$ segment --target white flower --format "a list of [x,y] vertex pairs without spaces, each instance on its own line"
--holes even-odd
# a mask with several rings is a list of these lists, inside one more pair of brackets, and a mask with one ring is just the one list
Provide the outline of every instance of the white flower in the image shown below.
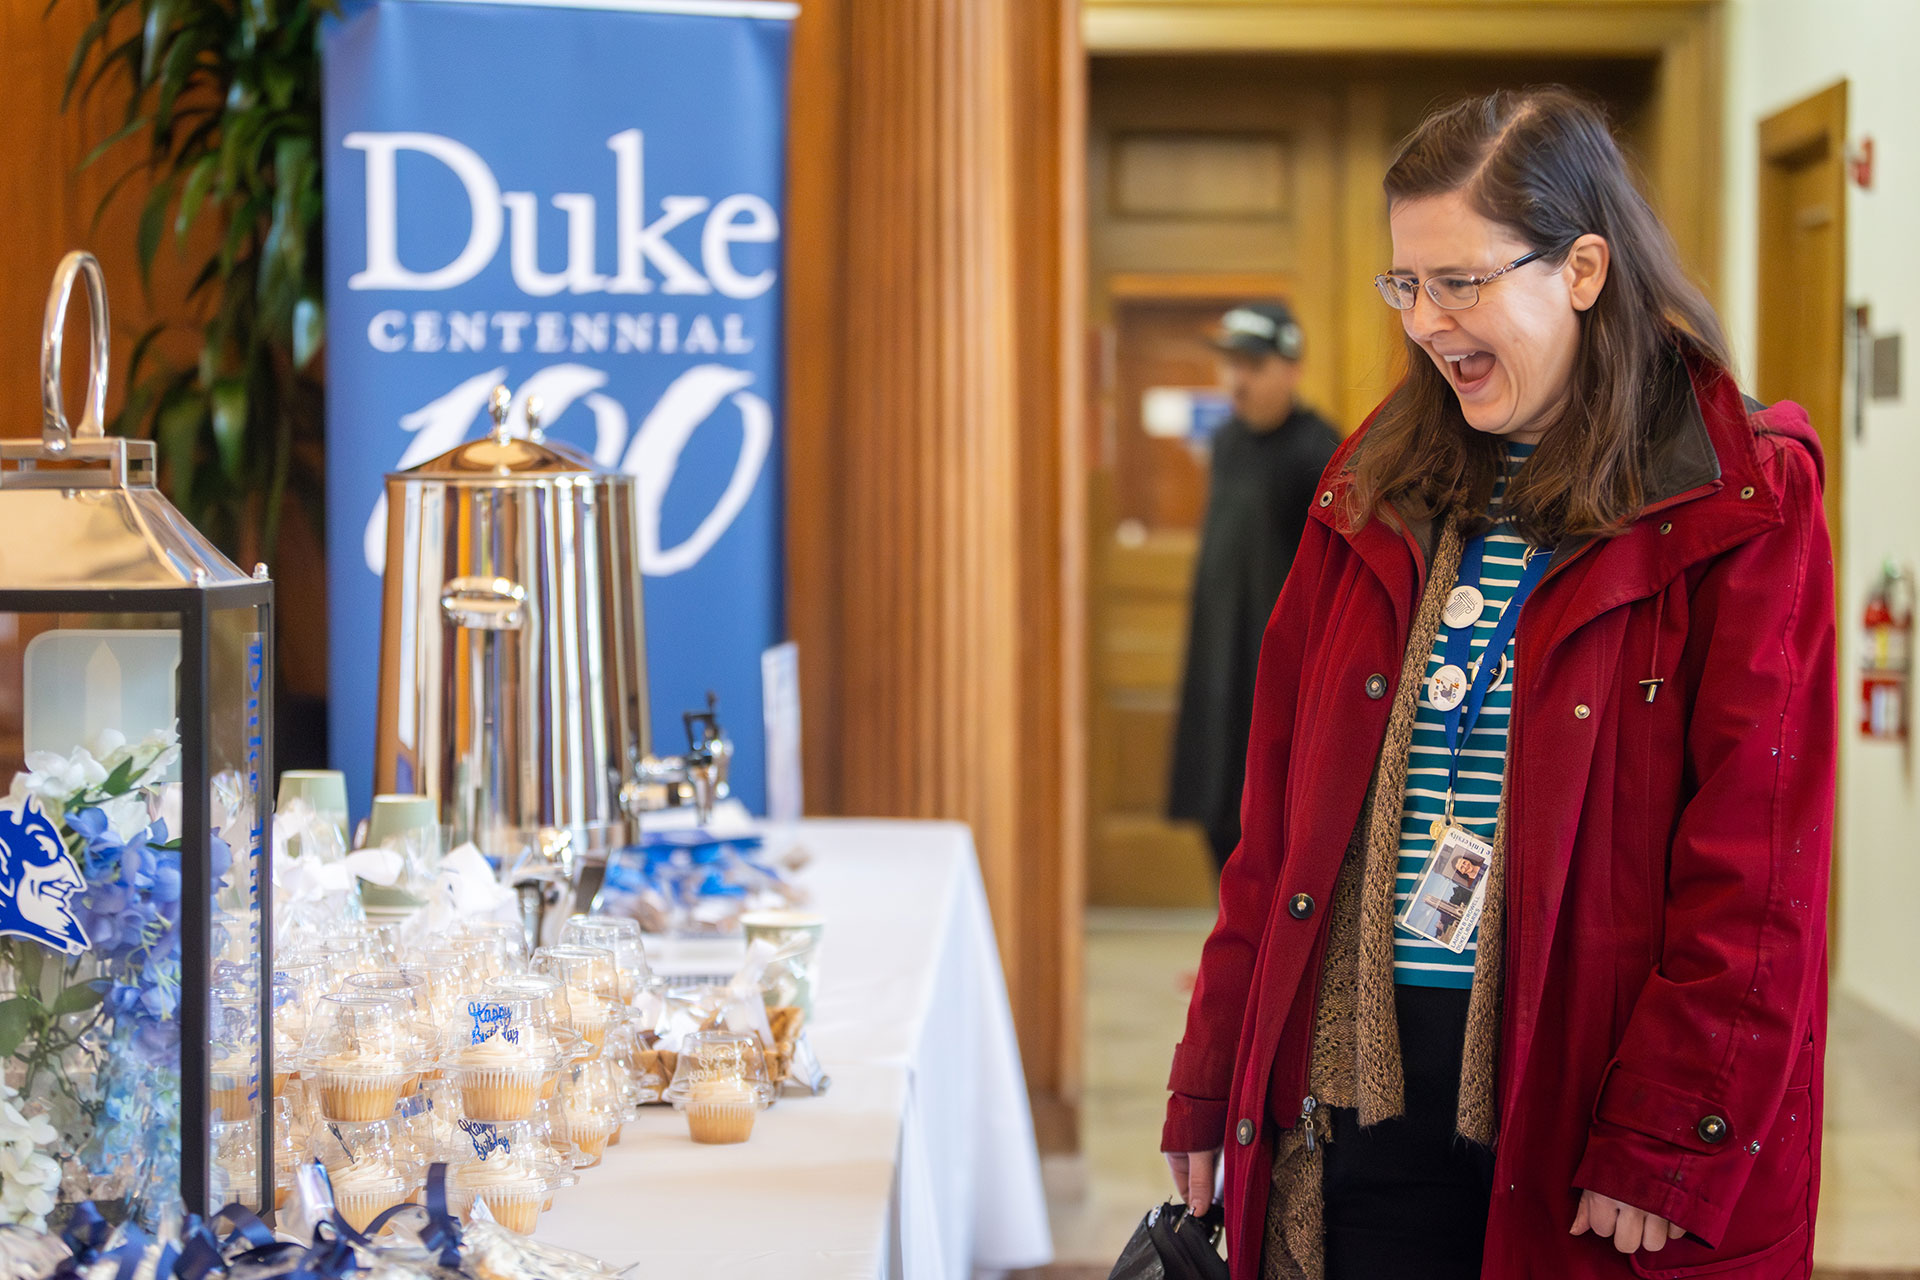
[[36,1147],[53,1144],[57,1135],[46,1116],[25,1117],[16,1105],[17,1091],[0,1084],[0,1221],[21,1224],[37,1230],[45,1230],[45,1215],[52,1211],[62,1174],[57,1162]]
[[15,775],[11,796],[22,799],[29,795],[60,806],[89,787],[99,785],[107,779],[109,770],[85,748],[76,748],[70,756],[63,757],[53,752],[31,752],[26,755],[27,772]]
[[148,735],[131,749],[128,756],[135,762],[134,787],[142,789],[162,782],[182,753],[176,733],[172,730],[159,730]]
[[118,840],[125,844],[147,828],[150,820],[148,804],[140,793],[132,793],[111,798],[99,806]]
[[117,730],[109,728],[101,731],[91,745],[92,753],[106,765],[110,772],[120,761],[114,758],[128,744],[124,734]]

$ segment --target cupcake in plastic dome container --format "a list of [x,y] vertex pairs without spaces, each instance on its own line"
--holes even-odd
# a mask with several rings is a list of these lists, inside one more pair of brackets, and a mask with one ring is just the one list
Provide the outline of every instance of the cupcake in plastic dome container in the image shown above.
[[446,1187],[449,1209],[463,1220],[471,1220],[476,1203],[484,1203],[489,1214],[503,1227],[521,1234],[531,1234],[555,1187],[563,1184],[562,1172],[554,1162],[541,1156],[541,1149],[528,1124],[493,1125],[469,1120],[460,1124],[464,1140],[441,1154],[448,1166]]
[[366,1122],[342,1122],[323,1126],[313,1132],[310,1154],[326,1168],[337,1208],[350,1225],[362,1232],[387,1208],[412,1201],[421,1185],[423,1169],[417,1154],[399,1137],[400,1123],[396,1118]]
[[604,948],[611,953],[615,971],[616,989],[613,994],[623,1003],[631,1004],[642,990],[655,980],[646,957],[639,922],[629,917],[581,914],[572,916],[563,927],[560,940],[563,944]]
[[457,948],[471,948],[482,971],[476,975],[470,971],[470,977],[482,978],[525,971],[527,964],[524,935],[519,925],[493,920],[468,920],[456,924],[449,933],[449,941]]
[[531,971],[563,982],[570,1027],[585,1042],[587,1058],[598,1057],[604,1048],[610,1028],[624,1018],[625,1005],[619,998],[619,973],[611,951],[601,946],[561,945],[540,949],[533,958]]
[[209,1105],[224,1121],[243,1121],[258,1113],[260,1096],[259,1081],[261,1065],[258,991],[231,986],[214,989],[210,1007],[211,1023],[208,1060],[211,1075]]
[[431,1074],[439,1050],[440,1024],[434,1005],[420,976],[405,970],[389,970],[350,976],[341,986],[343,991],[383,996],[400,1004],[403,1010],[402,1029],[414,1042],[422,1073]]
[[531,1115],[545,1078],[557,1066],[551,1050],[544,1050],[537,1036],[536,1002],[531,997],[478,989],[461,1000],[458,1014],[444,1030],[441,1051],[441,1071],[458,1088],[464,1118],[490,1124],[524,1123]]
[[404,1023],[404,1006],[389,997],[365,992],[347,991],[322,996],[316,1003],[302,1055],[302,1070],[314,1076],[321,1116],[332,1121],[362,1122],[388,1118],[403,1091],[416,1079],[423,1065],[420,1041]]
[[207,1213],[215,1213],[233,1201],[256,1210],[260,1209],[260,1176],[262,1164],[258,1147],[259,1125],[249,1119],[213,1120],[209,1127],[213,1156]]
[[271,1096],[276,1099],[287,1096],[290,1082],[298,1067],[308,1023],[309,1002],[303,998],[301,988],[295,983],[276,974],[270,986],[270,999],[272,1006],[272,1063]]
[[285,1096],[273,1099],[272,1152],[274,1200],[271,1208],[277,1211],[284,1207],[291,1194],[296,1168],[302,1161],[306,1143],[310,1135],[296,1128],[293,1101]]
[[487,991],[532,1000],[533,1006],[530,1022],[520,1028],[521,1041],[534,1055],[553,1064],[542,1080],[539,1095],[543,1100],[553,1098],[560,1071],[586,1053],[583,1043],[570,1027],[570,1010],[566,1000],[564,984],[552,977],[530,973],[521,973],[489,979],[484,985]]
[[368,1153],[329,1173],[336,1209],[356,1231],[367,1232],[376,1218],[391,1208],[414,1202],[421,1185],[420,1178],[406,1165],[389,1153]]
[[600,1164],[611,1138],[632,1115],[632,1098],[625,1070],[606,1058],[576,1066],[571,1072],[558,1100],[560,1114],[564,1121],[566,1136],[575,1153],[575,1164],[582,1169]]
[[686,1116],[692,1141],[705,1144],[728,1144],[748,1141],[758,1113],[772,1103],[774,1092],[756,1034],[704,1030],[684,1037],[674,1076],[665,1093],[666,1100]]
[[577,1180],[574,1170],[584,1167],[582,1159],[569,1137],[563,1103],[557,1098],[538,1101],[529,1123],[536,1146],[535,1154],[538,1159],[551,1162],[561,1173],[568,1185]]

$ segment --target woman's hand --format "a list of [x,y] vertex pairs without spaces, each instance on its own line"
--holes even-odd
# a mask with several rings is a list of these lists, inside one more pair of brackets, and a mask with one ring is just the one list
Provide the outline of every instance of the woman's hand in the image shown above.
[[1591,1190],[1583,1190],[1570,1233],[1577,1236],[1590,1229],[1600,1236],[1611,1237],[1618,1253],[1629,1254],[1641,1248],[1654,1252],[1662,1250],[1668,1240],[1682,1236],[1685,1229],[1657,1215],[1652,1214]]
[[1179,1196],[1185,1201],[1191,1213],[1197,1216],[1205,1213],[1212,1203],[1215,1180],[1215,1170],[1220,1154],[1220,1147],[1210,1151],[1183,1153],[1171,1152],[1165,1153]]

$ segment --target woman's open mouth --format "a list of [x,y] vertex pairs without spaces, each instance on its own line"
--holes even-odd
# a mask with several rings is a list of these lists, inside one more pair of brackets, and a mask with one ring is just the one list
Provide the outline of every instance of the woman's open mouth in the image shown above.
[[1456,356],[1448,355],[1443,356],[1457,391],[1461,396],[1470,395],[1482,389],[1493,371],[1495,359],[1490,353],[1476,351]]

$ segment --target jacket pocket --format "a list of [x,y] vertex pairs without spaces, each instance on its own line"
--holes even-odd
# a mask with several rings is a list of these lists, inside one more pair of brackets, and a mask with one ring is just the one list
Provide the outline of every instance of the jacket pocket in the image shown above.
[[[1688,1280],[1693,1277],[1738,1276],[1740,1280],[1794,1280],[1808,1275],[1810,1268],[1807,1253],[1808,1224],[1803,1220],[1781,1240],[1759,1251],[1721,1258],[1707,1258],[1682,1266],[1662,1266],[1661,1261],[1668,1253],[1635,1252],[1630,1259],[1633,1272],[1644,1280]],[[1673,1249],[1682,1242],[1669,1243],[1668,1249]]]
[[1810,1198],[1814,1156],[1811,1087],[1815,1054],[1810,1037],[1799,1050],[1771,1131],[1761,1141],[1757,1166],[1736,1208],[1721,1250],[1710,1250],[1692,1236],[1673,1240],[1659,1253],[1636,1252],[1631,1258],[1632,1271],[1645,1280],[1686,1280],[1691,1277],[1736,1277],[1740,1280],[1802,1280],[1810,1274]]

